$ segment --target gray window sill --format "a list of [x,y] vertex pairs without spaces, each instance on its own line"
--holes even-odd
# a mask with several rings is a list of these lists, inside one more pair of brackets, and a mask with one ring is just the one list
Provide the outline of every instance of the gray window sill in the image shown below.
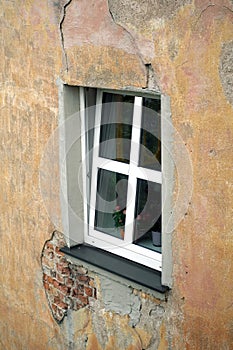
[[117,256],[108,252],[92,246],[86,244],[82,244],[69,248],[67,247],[61,248],[61,251],[67,255],[82,261],[84,261],[98,267],[132,281],[151,289],[161,293],[168,292],[169,288],[161,284],[161,272],[152,269],[119,256]]

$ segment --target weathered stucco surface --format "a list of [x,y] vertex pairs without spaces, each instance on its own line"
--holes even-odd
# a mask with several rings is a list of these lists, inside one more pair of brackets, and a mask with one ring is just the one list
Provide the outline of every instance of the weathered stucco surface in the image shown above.
[[[115,1],[99,0],[43,1],[29,0],[24,2],[14,1],[1,1],[1,42],[0,49],[1,77],[0,94],[1,108],[0,128],[1,138],[0,173],[1,215],[0,232],[1,238],[0,315],[0,348],[5,350],[34,349],[73,349],[100,350],[125,349],[129,350],[198,349],[231,349],[233,345],[233,322],[232,286],[233,276],[232,251],[233,247],[232,230],[232,147],[233,131],[232,76],[233,5],[231,0],[217,0],[211,4],[208,0],[178,1]],[[124,309],[108,281],[92,271],[87,272],[95,282],[98,298],[77,310],[68,309],[62,323],[57,323],[50,309],[43,282],[42,250],[46,241],[51,239],[55,228],[46,211],[40,191],[39,180],[40,161],[47,141],[58,123],[58,95],[56,81],[59,77],[69,84],[98,87],[121,88],[144,88],[158,85],[159,89],[170,96],[173,124],[183,139],[189,152],[193,168],[193,194],[187,213],[173,234],[173,288],[164,302],[143,291],[122,286],[117,287],[126,297]],[[59,214],[59,183],[57,163],[52,161],[50,171],[52,181],[47,184],[47,205]],[[182,160],[177,156],[177,166],[182,167]],[[149,85],[151,76],[155,82]]]

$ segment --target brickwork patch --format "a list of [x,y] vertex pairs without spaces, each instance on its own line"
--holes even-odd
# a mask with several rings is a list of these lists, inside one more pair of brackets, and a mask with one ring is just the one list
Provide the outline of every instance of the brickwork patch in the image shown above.
[[88,276],[88,272],[86,268],[74,264],[68,261],[65,255],[60,250],[61,247],[65,246],[65,242],[62,234],[56,231],[55,231],[51,239],[45,243],[42,253],[41,259],[43,274],[43,283],[52,313],[57,322],[61,322],[66,315],[68,309],[77,310],[87,306],[97,298],[97,294],[95,286],[95,282],[93,278]]

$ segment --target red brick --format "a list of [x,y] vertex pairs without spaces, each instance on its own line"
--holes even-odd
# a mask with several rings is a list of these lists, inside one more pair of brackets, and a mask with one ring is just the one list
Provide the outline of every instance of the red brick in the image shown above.
[[61,308],[59,309],[67,310],[68,308],[68,307],[67,303],[65,303],[61,301],[61,302],[56,303],[57,307]]
[[48,274],[44,274],[43,276],[43,280],[49,283],[52,283],[53,281],[52,277],[47,275]]
[[53,281],[53,285],[55,288],[59,288],[60,287],[60,283],[58,281],[54,280]]
[[78,298],[82,304],[87,305],[88,305],[88,297],[87,296],[79,295]]
[[89,287],[84,287],[85,294],[88,296],[92,296],[93,294],[93,289]]
[[66,276],[70,276],[70,272],[71,273],[69,268],[68,267],[64,267],[63,264],[57,264],[57,271],[61,273],[62,275]]
[[62,301],[63,299],[59,296],[55,296],[54,298],[54,302],[56,305]]
[[83,296],[84,294],[85,293],[81,290],[77,288],[76,288],[72,290],[72,296],[78,298],[80,297],[78,296]]
[[81,276],[77,276],[78,280],[82,282],[89,282],[89,277],[87,276],[79,275]]
[[59,287],[58,287],[60,291],[64,294],[66,294],[70,291],[70,287],[69,289],[66,285],[59,285]]

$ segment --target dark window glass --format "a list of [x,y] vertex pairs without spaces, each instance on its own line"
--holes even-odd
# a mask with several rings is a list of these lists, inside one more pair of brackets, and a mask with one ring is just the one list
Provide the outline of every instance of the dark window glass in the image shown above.
[[103,100],[101,120],[100,139],[100,148],[99,153],[100,157],[101,157],[126,163],[129,163],[130,155],[131,140],[132,128],[132,124],[134,104],[134,96],[121,95],[117,94],[108,93],[104,92],[103,95]]
[[161,171],[161,120],[160,115],[161,107],[161,103],[160,99],[143,98],[143,108],[141,129],[140,147],[139,166],[155,170]]
[[[137,181],[137,190],[135,212],[134,239],[134,243],[149,249],[161,252],[161,185],[153,182],[139,179]],[[155,240],[156,235],[160,238],[160,242]]]
[[123,239],[124,237],[124,233],[126,208],[126,204],[128,181],[128,176],[114,172],[102,169],[98,169],[97,192],[96,200],[95,217],[95,229],[110,235]]

